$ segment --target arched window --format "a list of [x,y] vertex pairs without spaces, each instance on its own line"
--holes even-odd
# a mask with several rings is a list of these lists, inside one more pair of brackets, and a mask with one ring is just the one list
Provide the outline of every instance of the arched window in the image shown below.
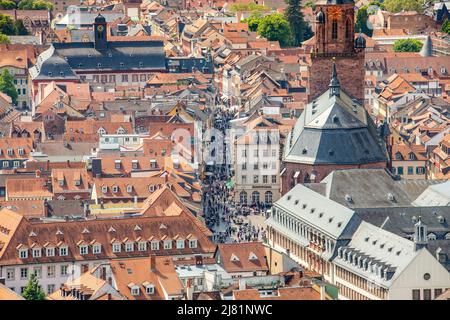
[[247,204],[247,193],[244,191],[243,190],[240,194],[240,203],[243,204]]
[[271,204],[272,202],[272,196],[273,196],[271,191],[266,191],[265,194],[265,203],[267,204]]
[[259,192],[255,191],[252,194],[252,203],[255,203],[256,204],[260,202],[260,196]]
[[352,38],[351,37],[351,23],[350,19],[347,19],[346,24],[345,35],[346,39]]
[[332,39],[337,39],[338,35],[338,27],[337,20],[333,20],[332,23]]

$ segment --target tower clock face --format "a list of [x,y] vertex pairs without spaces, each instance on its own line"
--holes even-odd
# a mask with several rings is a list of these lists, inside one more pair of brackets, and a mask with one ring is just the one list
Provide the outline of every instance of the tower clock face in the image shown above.
[[97,27],[97,31],[100,32],[102,32],[104,29],[105,28],[101,25]]
[[341,18],[343,14],[343,13],[342,9],[338,7],[331,7],[329,10],[329,17],[333,20],[337,20]]

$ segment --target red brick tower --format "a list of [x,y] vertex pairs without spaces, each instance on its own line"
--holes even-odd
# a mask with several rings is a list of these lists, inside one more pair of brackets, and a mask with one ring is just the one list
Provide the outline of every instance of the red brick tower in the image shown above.
[[361,103],[364,101],[364,53],[365,45],[364,41],[355,41],[355,32],[354,27],[355,25],[354,0],[321,0],[317,2],[315,32],[316,43],[312,57],[312,65],[310,70],[309,97],[309,101],[313,100],[327,89],[330,79],[333,62],[336,63],[337,71],[340,76],[341,85],[347,90],[350,95]]

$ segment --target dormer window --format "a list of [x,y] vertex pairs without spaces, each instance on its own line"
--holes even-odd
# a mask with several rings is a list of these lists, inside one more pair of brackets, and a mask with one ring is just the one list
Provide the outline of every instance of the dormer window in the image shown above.
[[74,179],[75,186],[80,186],[81,184],[81,180],[77,179],[75,181]]
[[235,261],[239,261],[239,258],[234,254],[232,254],[230,260],[230,261],[235,262]]
[[155,290],[155,286],[153,284],[149,284],[145,286],[146,290],[146,293],[149,294],[154,294]]
[[409,160],[416,160],[415,154],[414,153],[410,153],[409,156]]
[[180,239],[179,238],[176,242],[176,248],[179,249],[183,249],[185,248],[185,244],[184,240]]
[[62,247],[60,247],[59,250],[59,255],[62,256],[67,256],[68,254],[68,247],[66,246]]
[[84,255],[88,254],[88,246],[86,245],[82,245],[79,247],[79,251],[80,255]]
[[442,75],[446,74],[446,68],[445,67],[441,67],[440,71]]
[[151,241],[151,250],[159,250],[159,241],[155,240]]
[[155,167],[156,169],[156,160],[155,159],[151,159],[150,162],[150,168],[154,169]]
[[51,257],[55,256],[55,248],[53,247],[48,247],[50,248],[46,248],[46,255],[47,257]]
[[170,240],[164,240],[164,249],[172,249],[172,241]]
[[189,242],[189,248],[197,248],[197,239],[190,239]]
[[121,160],[115,160],[115,169],[119,169],[117,170],[121,169]]
[[112,249],[113,253],[117,253],[121,252],[121,244],[119,243],[115,243],[112,245]]
[[20,155],[24,155],[24,149],[22,148],[18,148],[18,154]]
[[93,245],[93,250],[92,248],[93,254],[100,254],[101,252],[101,246],[100,244],[97,244]]
[[140,294],[140,290],[138,286],[132,286],[131,289],[131,294],[134,296],[138,296]]
[[251,251],[249,255],[249,259],[250,261],[254,260],[258,260],[257,256],[252,252]]
[[131,185],[127,185],[127,192],[130,193],[133,191],[133,186]]
[[19,252],[19,257],[22,259],[24,259],[28,258],[28,250],[26,249],[20,249]]
[[64,185],[64,179],[60,179],[58,182],[59,186],[63,187]]
[[32,250],[32,254],[33,258],[40,258],[41,256],[41,249],[39,248],[33,248]]
[[149,185],[148,189],[150,192],[154,192],[155,187],[153,186],[155,185]]
[[132,160],[132,169],[136,170],[137,168],[138,170],[138,161],[136,160]]
[[12,148],[8,148],[7,151],[8,156],[12,156],[13,154],[13,149]]
[[101,189],[103,194],[106,194],[108,190],[108,187],[106,186],[102,186]]
[[133,242],[129,242],[125,244],[125,250],[126,252],[130,252],[134,251],[134,244]]
[[147,249],[147,242],[145,241],[141,241],[139,242],[138,243],[138,251],[146,251]]
[[117,193],[118,191],[118,186],[112,186],[112,191],[113,193]]

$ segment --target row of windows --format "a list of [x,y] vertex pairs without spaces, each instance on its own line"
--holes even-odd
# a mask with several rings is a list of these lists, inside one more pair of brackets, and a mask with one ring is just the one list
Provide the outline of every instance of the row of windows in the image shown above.
[[[430,289],[423,289],[422,295],[420,289],[413,289],[412,292],[412,299],[415,300],[430,300],[435,299],[441,295],[443,291],[446,291],[444,289],[436,288],[438,289],[434,289],[434,299],[432,296],[432,290]],[[447,290],[449,289],[448,287]]]
[[[48,247],[43,250],[40,248],[33,248],[31,249],[32,257],[34,258],[38,258],[42,257],[44,251],[46,256],[49,257],[54,257],[56,253],[56,248],[52,247]],[[29,249],[19,249],[19,258],[24,259],[28,258],[29,253]],[[59,256],[67,256],[68,254],[68,246],[64,246],[59,248],[58,253],[59,251]]]
[[[56,275],[56,266],[54,265],[50,265],[52,266],[47,266],[46,271],[46,277],[49,278],[54,278]],[[6,280],[11,281],[15,280],[16,275],[15,274],[15,269],[13,268],[8,268],[6,271]],[[21,280],[27,280],[29,276],[29,268],[27,267],[22,267],[19,272],[21,273],[19,275]],[[61,265],[60,268],[59,273],[60,271],[60,276],[68,276],[69,274],[69,265]],[[42,278],[42,267],[40,266],[38,267],[33,267],[32,270],[33,273],[36,274],[37,278]]]
[[[270,149],[272,150],[267,149],[263,149],[263,157],[269,157],[269,153],[270,153],[272,157],[277,157],[278,153],[278,150],[276,149]],[[241,153],[242,157],[246,158],[248,153],[246,152],[249,150],[243,149],[242,148]],[[253,152],[253,156],[255,157],[259,157],[259,149],[254,149]]]
[[[407,175],[414,175],[414,173],[420,175],[425,174],[425,167],[420,166],[415,168],[415,171],[413,166],[408,166],[407,169]],[[391,171],[392,171],[393,174],[404,175],[404,167],[400,166],[398,167],[392,167]]]
[[[93,75],[93,81],[99,83],[116,83],[116,75]],[[132,74],[131,77],[131,81],[136,83],[141,82],[145,82],[149,79],[151,75],[141,74]],[[122,74],[121,77],[121,82],[129,82],[129,75],[127,74]],[[82,76],[81,80],[85,81],[86,80],[85,76]]]
[[[263,163],[262,164],[262,169],[267,170],[268,170],[269,166],[269,163],[265,162]],[[271,169],[276,170],[277,166],[277,163],[275,162],[271,162]],[[256,163],[252,165],[254,170],[259,170],[259,163]],[[247,163],[242,163],[241,167],[243,171],[244,170],[247,170]]]
[[[364,290],[365,291],[370,293],[382,299],[387,299],[387,292],[385,289],[378,286],[372,283],[370,283],[365,279],[361,277],[356,275],[353,273],[342,268],[337,266],[336,269],[336,276],[346,281],[351,284]],[[349,298],[350,296],[343,294]]]
[[[55,284],[49,284],[47,285],[47,289],[46,293],[49,294],[53,294],[51,293],[55,292]],[[22,287],[20,287],[20,294],[24,294],[23,293],[26,287],[24,286]],[[9,289],[13,291],[15,291],[15,287],[10,287]],[[42,289],[42,286],[38,285],[40,286],[38,287]]]
[[[3,161],[2,163],[2,167],[4,168],[8,168],[10,166],[10,162],[8,161]],[[20,161],[13,161],[13,168],[18,168],[20,165]]]
[[[259,176],[260,175],[254,175],[253,178],[253,183],[255,184],[260,183]],[[262,183],[267,184],[265,183],[269,183],[268,179],[268,175],[263,175],[262,178]],[[271,182],[272,184],[277,183],[277,175],[272,175],[271,178]],[[246,184],[247,182],[247,177],[248,176],[244,175],[241,178],[242,184]]]
[[[13,156],[14,154],[14,149],[12,148],[8,148],[7,147],[6,152],[8,156]],[[17,152],[20,155],[24,155],[25,153],[25,152],[24,148],[19,148],[18,147]],[[3,152],[2,149],[0,149],[0,156]]]
[[22,95],[20,94],[25,95],[27,94],[27,90],[24,88],[22,89],[17,89],[18,95]]
[[[273,193],[270,191],[266,191],[264,194],[264,200],[266,204],[271,204],[273,200]],[[253,204],[256,204],[260,203],[260,194],[258,191],[254,191],[251,196],[251,200]],[[242,204],[247,204],[248,197],[247,192],[243,191],[241,191],[239,195],[241,205]]]
[[24,84],[28,84],[28,79],[23,79],[17,80],[19,79],[15,79],[13,80],[15,85],[20,84],[20,85]]

